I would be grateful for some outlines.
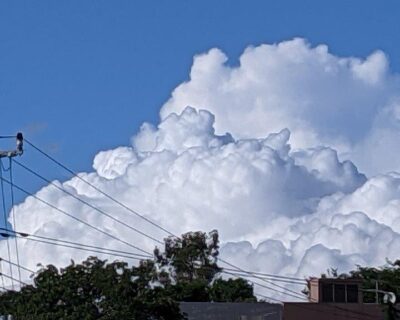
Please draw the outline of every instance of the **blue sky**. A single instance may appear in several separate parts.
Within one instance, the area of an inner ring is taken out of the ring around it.
[[[400,6],[398,1],[241,1],[12,1],[3,0],[0,5],[0,134],[11,134],[21,130],[34,142],[76,170],[90,170],[93,156],[100,150],[128,144],[130,138],[144,121],[158,123],[158,111],[176,85],[188,78],[193,56],[214,47],[220,47],[230,58],[229,63],[236,64],[237,58],[248,45],[255,45],[265,42],[271,43],[302,36],[313,44],[326,43],[335,55],[363,57],[380,48],[389,56],[392,71],[400,71],[400,46],[398,31],[398,17]],[[23,161],[50,177],[64,179],[65,175],[50,166],[28,149]],[[18,178],[35,190],[40,184],[18,174]],[[6,147],[3,140],[0,146]]]
[[[1,0],[0,5],[0,135],[14,134],[18,131],[53,156],[77,171],[91,171],[94,156],[100,151],[128,145],[144,121],[158,125],[160,108],[169,99],[174,88],[188,79],[194,56],[217,46],[230,58],[223,66],[224,56],[216,49],[196,60],[192,81],[176,90],[163,111],[180,113],[186,105],[205,108],[208,112],[188,109],[178,117],[168,117],[157,132],[148,126],[135,141],[136,150],[119,148],[96,157],[97,174],[90,176],[98,187],[176,234],[193,230],[219,229],[222,241],[233,244],[223,255],[228,261],[241,261],[243,268],[298,277],[316,275],[333,266],[344,272],[354,268],[355,264],[376,266],[399,257],[400,221],[400,175],[384,173],[400,169],[399,143],[400,137],[400,77],[390,76],[400,72],[399,0],[376,1],[270,0],[255,1],[217,0],[210,1],[52,0],[31,1]],[[100,246],[124,249],[121,245],[93,233],[31,198],[16,208],[17,230]],[[143,242],[142,237],[100,215],[50,186],[39,193],[53,204],[74,215],[152,250],[153,244]],[[20,249],[21,264],[33,269],[39,262],[65,266],[73,258],[79,262],[84,254],[25,243]],[[75,192],[97,207],[154,236],[158,236],[150,226],[105,201],[85,185],[68,182]],[[20,161],[51,179],[69,180],[68,175],[26,146],[26,151]],[[15,182],[34,193],[45,184],[15,167]],[[245,138],[226,147],[227,140],[213,134],[213,123],[219,135],[230,131],[235,138]],[[248,46],[256,46],[242,55],[242,65],[237,69],[238,58]],[[0,148],[10,148],[15,142],[0,140]],[[148,152],[137,162],[137,149]],[[6,253],[5,243],[0,241],[0,255]],[[327,44],[332,55],[327,54],[326,47],[318,44]],[[308,39],[282,42],[297,37]],[[390,72],[386,67],[386,56],[390,62]],[[25,196],[17,192],[18,203]],[[279,44],[260,47],[260,43]]]

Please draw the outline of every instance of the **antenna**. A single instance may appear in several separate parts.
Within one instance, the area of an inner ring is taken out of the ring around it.
[[[16,136],[16,146],[15,150],[1,151],[0,149],[0,158],[4,158],[6,157],[10,158],[18,156],[21,156],[23,153],[23,134],[20,132],[18,132]]]

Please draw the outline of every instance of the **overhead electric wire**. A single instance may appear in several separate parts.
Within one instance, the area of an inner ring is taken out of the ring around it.
[[[5,139],[14,138],[17,136],[13,135],[3,135],[5,136],[0,136],[0,139]]]
[[[4,278],[2,274],[3,271],[2,262],[0,259],[0,270],[2,285],[3,288],[4,286]]]
[[[163,244],[163,242],[128,224],[122,221],[101,209],[91,204],[83,199],[79,197],[59,186],[55,183],[41,175],[37,172],[16,160],[12,160],[14,162],[22,168],[44,181],[61,191],[72,197],[77,200],[89,207],[106,216],[116,222],[152,240],[160,244]]]
[[[137,216],[143,219],[154,226],[165,232],[171,236],[178,238],[178,236],[166,229],[142,215],[108,194],[82,177],[62,163],[51,156],[42,150],[27,139],[24,140],[33,148],[40,153],[71,174],[103,195]],[[221,259],[218,261],[224,262],[237,270],[245,273],[250,274],[249,272],[238,267]],[[266,279],[262,279],[262,281],[269,283]],[[279,285],[273,284],[274,285],[280,287]],[[286,288],[283,289],[287,290]]]
[[[31,273],[35,273],[36,272],[32,270],[21,265],[19,265],[20,268],[26,271]],[[16,265],[16,264],[1,257],[0,258],[0,262],[3,261],[5,261],[14,265]]]
[[[271,300],[277,302],[282,305],[284,304],[284,302],[278,299],[273,298],[269,296],[267,296],[257,292],[254,292],[254,295],[257,296],[261,297],[265,299]]]
[[[43,155],[49,159],[80,180],[86,184],[90,186],[95,190],[100,193],[104,196],[118,204],[133,214],[143,219],[152,225],[170,235],[171,236],[175,236],[175,235],[163,227],[136,211],[132,209],[126,205],[115,198],[111,196],[99,188],[80,176],[80,175],[67,167],[44,151],[37,147],[32,143],[29,140],[25,139],[26,143]]]
[[[84,247],[65,244],[51,241],[42,240],[30,238],[26,238],[22,236],[18,235],[12,235],[19,238],[24,238],[25,240],[37,242],[51,245],[64,247],[89,252],[102,253],[100,254],[110,255],[118,257],[121,257],[136,260],[142,260],[145,258],[139,256],[120,254],[114,254],[110,252],[93,249],[88,249]]]
[[[297,282],[307,283],[307,280],[301,278],[285,276],[271,274],[269,273],[264,273],[252,271],[247,271],[247,273],[251,273],[252,274],[261,276],[267,278],[271,277],[272,278],[276,278],[290,281]],[[225,270],[232,271],[232,270],[235,271],[234,269],[224,268]]]
[[[2,274],[3,276],[12,280],[13,281],[19,282],[19,283],[24,285],[27,286],[28,284],[22,281],[18,281],[20,280],[14,278],[11,276],[7,275],[3,273]]]
[[[300,293],[283,286],[277,284],[273,282],[273,280],[266,279],[258,276],[252,275],[243,275],[242,273],[242,277],[249,278],[254,278],[260,280],[278,288],[279,288],[291,293],[293,297],[293,294],[298,296],[297,297],[302,299],[306,299],[305,297],[300,294]],[[234,273],[229,273],[232,274]]]
[[[13,220],[13,228],[17,230],[16,219],[16,214],[14,206],[15,206],[14,192],[13,181],[13,173],[12,162],[12,158],[9,158],[9,177],[11,184],[10,183],[11,201],[11,208]],[[20,282],[21,280],[21,272],[19,256],[18,243],[17,237],[14,237],[15,242],[16,256],[17,264],[16,262],[18,272],[19,280]]]
[[[344,312],[350,313],[355,315],[356,316],[348,315],[347,313],[346,317],[349,318],[354,319],[365,320],[365,318],[361,318],[358,316],[361,316],[369,318],[374,319],[374,317],[368,314],[363,312],[359,312],[336,306],[334,306],[327,304],[326,307]],[[326,314],[327,312],[327,311],[311,308],[308,306],[304,305],[303,306],[301,302],[299,303],[293,304],[292,306],[300,308],[307,309],[317,312]],[[285,302],[278,299],[263,295],[258,293],[254,293],[254,294],[265,298],[274,301],[279,302],[284,304]],[[262,287],[266,288],[266,286],[254,281],[249,281],[249,282]],[[333,312],[328,312],[334,315],[340,315],[340,314]],[[280,292],[272,288],[268,288],[278,292]],[[287,295],[286,293],[283,294]]]
[[[2,201],[2,205],[4,222],[4,226],[7,227],[7,223],[8,223],[6,215],[7,215],[6,205],[5,200],[4,185],[3,180],[3,176],[2,159],[0,158],[1,167],[0,168],[0,180]],[[11,260],[11,256],[9,239],[8,238],[6,239],[7,245],[8,259]],[[12,266],[13,265],[9,264],[10,275],[13,276]],[[14,283],[12,279],[12,287],[14,290]]]
[[[306,300],[307,298],[296,293],[296,295],[291,293],[283,292],[269,286],[262,284],[259,283],[251,280],[248,281],[259,286],[267,289],[270,290],[274,291],[281,294],[293,297],[299,299],[304,299]],[[235,276],[235,274],[227,271],[221,271],[224,273],[229,274]],[[260,280],[262,280],[261,278]]]
[[[58,246],[74,249],[89,252],[99,253],[102,254],[115,256],[125,258],[136,260],[143,260],[143,257],[139,257],[131,256],[120,254],[112,254],[109,252],[93,249],[87,249],[83,247],[70,245],[54,242],[43,240],[28,238],[27,239],[27,240],[36,242],[41,243]],[[21,236],[17,236],[15,237],[20,237],[21,239]]]
[[[239,271],[236,269],[218,267],[222,270],[235,273],[237,275],[244,275],[247,277],[256,277],[259,279],[264,279],[278,282],[282,282],[290,284],[299,285],[303,285],[303,286],[307,284],[307,282],[305,279],[290,277],[276,275],[267,273],[263,273],[251,271],[245,270],[247,271]],[[195,263],[195,267],[199,267],[213,269],[213,267],[211,266],[206,266],[196,265]],[[289,280],[291,279],[297,279],[295,280]]]
[[[346,312],[354,314],[359,315],[365,316],[369,318],[371,318],[373,317],[367,314],[368,313],[359,312],[352,310],[344,309],[340,307],[336,306],[329,306],[328,304],[328,307],[342,311],[346,311]],[[282,287],[281,288],[283,289],[290,292],[291,292],[298,294],[292,290]],[[251,280],[250,281],[250,282],[260,286],[264,286],[259,283],[258,283]],[[359,319],[365,319],[363,318],[353,317],[349,316],[350,318]],[[268,288],[278,292],[280,291],[270,288]],[[293,295],[285,293],[284,294],[286,295],[293,296]],[[314,302],[318,302],[314,299],[309,299],[312,300]],[[265,281],[261,278],[255,277],[258,279]],[[273,284],[274,285],[278,287],[280,287],[279,285]],[[308,299],[302,296],[301,298],[306,299]],[[234,275],[236,274],[232,273],[230,274]],[[224,262],[228,264],[230,263]],[[247,273],[251,273],[253,272],[249,272]],[[268,283],[270,283],[269,280]]]
[[[335,306],[328,306],[338,310],[364,316],[370,317],[370,315],[364,313],[346,309]],[[266,299],[274,301],[281,303],[284,303],[281,300],[255,292],[254,294],[257,296],[260,296]],[[21,266],[19,266],[23,269],[31,273],[35,273],[36,272],[28,268]],[[266,286],[261,284],[254,281],[249,281],[249,282],[254,284],[255,285],[260,286],[265,288]],[[325,313],[326,311],[319,310],[313,309],[309,309],[318,312],[323,312]],[[360,318],[351,316],[347,316],[350,318],[358,319],[362,319]],[[7,260],[3,258],[0,258],[0,264],[2,260],[3,260],[7,262]],[[4,287],[4,284],[1,288],[5,290],[10,291]],[[304,306],[300,306],[296,304],[295,307],[306,307]],[[27,285],[26,283],[21,281],[22,284]],[[270,288],[272,290],[277,291],[276,289]],[[3,274],[0,271],[0,275],[3,276]],[[225,272],[229,274],[231,273]],[[7,275],[4,275],[5,276],[7,277]]]
[[[10,167],[6,168],[1,160],[1,166],[4,172],[6,172],[10,170]]]
[[[81,181],[90,186],[104,196],[113,201],[130,212],[134,214],[154,226],[172,236],[180,238],[174,234],[156,223],[152,221],[136,211],[130,208],[126,205],[108,194],[85,179],[80,176],[75,172],[64,165],[34,145],[29,141],[25,139],[28,144],[40,153],[58,165]],[[232,264],[222,259],[218,260],[229,265],[239,271],[252,276],[253,278],[256,273],[252,273],[247,271]],[[249,281],[252,283],[271,290],[278,292],[282,294],[299,298],[299,296],[295,296],[286,292],[281,292],[273,288],[268,287],[259,283],[253,281]],[[272,298],[267,296],[266,298],[277,301],[283,303],[278,299]],[[261,280],[266,281],[266,280],[261,278]],[[282,288],[287,291],[287,288]],[[23,189],[22,191],[26,193]]]
[[[140,248],[113,235],[81,219],[76,217],[69,213],[61,209],[37,196],[33,194],[21,187],[15,184],[12,184],[15,188],[29,196],[30,196],[57,211],[83,224],[109,237],[135,249],[144,253],[148,253],[151,257],[153,255],[149,252]],[[0,177],[2,181],[7,182],[5,183],[11,184],[11,182],[3,177]]]
[[[60,162],[32,143],[26,139],[24,140],[33,148],[47,158],[55,163],[81,181],[90,186],[101,194],[108,198],[135,215],[168,234],[177,238],[179,238],[178,236],[156,223],[146,217],[138,212],[130,208],[122,202],[111,196],[79,175],[75,172],[64,165]],[[252,273],[241,268],[220,258],[219,257],[219,261],[223,262],[241,272],[247,274],[252,275]],[[284,293],[283,294],[290,295],[292,294]],[[277,291],[271,287],[270,289]],[[265,279],[262,279],[265,283]],[[264,286],[259,284],[257,285]],[[280,300],[274,299],[278,301]]]
[[[246,274],[248,274],[252,277],[256,278],[260,280],[276,287],[279,288],[283,289],[283,290],[297,294],[300,294],[292,290],[274,283],[270,280],[267,280],[263,278],[257,276],[248,271],[247,271],[228,262],[222,259],[220,259],[218,260]],[[294,296],[291,294],[286,294],[292,296]],[[300,297],[303,298],[305,297]]]
[[[139,258],[149,258],[149,256],[130,252],[112,249],[96,246],[78,243],[67,240],[58,239],[44,236],[30,234],[25,232],[11,230],[4,228],[0,228],[0,230],[8,231],[8,234],[2,233],[0,231],[0,235],[11,236],[18,236],[19,238],[23,238],[27,240],[32,240],[29,238],[36,238],[42,240],[50,241],[55,242],[59,242],[64,244],[76,246],[86,248],[86,251],[92,251],[89,249],[101,250],[103,253],[111,255],[120,254],[127,256],[133,256]],[[54,244],[57,245],[59,244]]]
[[[355,311],[342,308],[335,306],[328,306],[336,309],[342,311],[364,316],[371,317],[371,316],[365,313]],[[254,281],[251,281],[247,280],[251,283],[255,285],[275,291],[282,294],[287,295],[287,293],[281,292],[273,288],[270,288]],[[257,293],[254,293],[255,295],[260,296],[266,299],[274,301],[281,303],[285,303],[284,302],[278,299],[272,297]],[[23,269],[29,272],[34,273],[36,272],[32,270],[22,266],[19,266]],[[326,311],[319,310],[313,309],[309,309],[318,312],[322,312],[326,313]],[[355,319],[362,319],[360,318],[347,315],[347,317]],[[225,272],[224,273],[230,274],[235,276],[235,273]],[[7,262],[7,260],[3,258],[0,258],[0,264],[2,260],[3,260]],[[301,307],[306,308],[305,306],[301,306],[296,304],[295,307]],[[27,284],[21,281],[19,281],[23,284],[27,285]],[[3,274],[0,271],[0,275],[3,276]],[[3,289],[7,290],[3,285]],[[305,297],[301,297],[301,298],[306,299]],[[4,275],[5,276],[7,277],[7,275]],[[336,313],[331,313],[334,314]]]
[[[302,285],[302,286],[306,285],[306,283],[298,282],[290,280],[286,280],[278,278],[262,276],[260,276],[253,272],[250,272],[249,270],[249,274],[244,273],[236,270],[234,269],[227,268],[223,268],[223,270],[227,270],[228,271],[233,272],[239,276],[243,276],[252,277],[252,275],[256,275],[260,278],[277,282],[281,282],[296,285]]]

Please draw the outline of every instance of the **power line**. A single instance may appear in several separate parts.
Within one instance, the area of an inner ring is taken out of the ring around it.
[[[17,229],[16,220],[16,214],[14,206],[15,206],[14,196],[13,179],[13,177],[12,158],[9,158],[9,177],[11,184],[10,183],[11,199],[11,206],[13,221],[13,227]],[[19,279],[21,282],[21,272],[19,256],[18,244],[17,237],[14,238],[15,242],[16,253],[17,267]]]
[[[48,154],[44,151],[37,147],[32,143],[29,140],[25,139],[26,142],[32,147],[40,153],[58,165],[71,174],[103,195],[121,206],[133,214],[143,219],[152,225],[170,235],[171,236],[175,236],[174,234],[169,231],[138,212],[130,208],[115,198],[111,196],[85,179],[83,178],[75,172],[64,165]]]
[[[76,217],[69,213],[63,210],[35,195],[27,191],[21,187],[15,184],[12,184],[15,188],[29,196],[30,196],[57,211],[83,224],[103,234],[135,249],[144,253],[148,253],[151,257],[153,255],[149,252],[140,248],[113,235],[81,219]],[[0,177],[1,180],[9,184],[11,184],[11,182],[3,177]]]
[[[68,168],[50,156],[49,155],[32,144],[30,141],[26,140],[28,144],[29,144],[38,151],[44,155],[75,176],[108,198],[123,206],[125,208],[139,216],[154,225],[163,230],[169,234],[175,236],[174,234],[165,229],[151,221],[150,221],[142,215],[131,209],[117,200],[90,183]],[[43,179],[47,182],[52,184],[62,191],[66,192],[67,191],[61,188],[60,188],[50,181],[43,177],[38,174],[32,170],[23,165],[16,161],[15,161],[25,169],[32,173],[33,174]],[[73,194],[69,193],[68,194],[76,198],[80,201],[82,201],[82,199],[75,197]],[[274,285],[279,287],[281,287],[273,283],[270,284]],[[238,269],[237,267],[231,264],[230,265],[236,267],[234,268]],[[240,271],[245,272],[244,270],[240,269]],[[287,290],[287,289],[283,287],[280,288],[283,288]],[[267,280],[263,279],[261,279],[265,281]],[[93,205],[87,204],[91,206]]]
[[[19,282],[19,283],[24,285],[27,286],[28,284],[22,281],[18,281],[20,280],[14,278],[11,276],[9,276],[3,273],[0,273],[5,277],[11,279],[13,281]]]
[[[141,260],[145,257],[139,257],[131,255],[117,254],[113,254],[109,252],[93,249],[89,249],[79,246],[70,245],[66,244],[49,241],[36,239],[30,238],[25,238],[21,236],[17,235],[12,235],[19,238],[23,238],[27,240],[51,245],[64,247],[83,251],[99,253],[109,255],[121,257],[136,260]]]
[[[112,249],[96,246],[84,244],[79,243],[71,241],[59,239],[43,236],[31,234],[24,232],[6,229],[7,228],[0,228],[0,230],[3,230],[9,233],[0,233],[0,235],[9,236],[17,236],[20,238],[24,238],[27,240],[32,240],[29,238],[36,238],[42,240],[57,242],[64,243],[62,244],[72,245],[85,248],[89,251],[92,251],[88,249],[100,250],[104,253],[109,254],[120,254],[138,257],[139,258],[150,258],[149,256],[130,252]],[[59,244],[54,244],[57,245]]]
[[[283,282],[300,285],[305,285],[305,283],[295,283],[291,281],[281,279],[277,279],[269,277],[269,278],[264,277],[255,275],[255,272],[247,271],[246,273],[245,271],[241,272],[236,269],[225,268],[219,267],[220,271],[219,272],[235,276],[236,277],[241,277],[246,278],[247,281],[254,282],[248,278],[255,278],[260,280],[266,283],[276,287],[285,290],[283,291],[291,292],[292,294],[288,294],[277,290],[273,288],[265,286],[265,288],[284,294],[289,295],[294,297],[293,294],[296,295],[295,297],[299,299],[307,299],[298,292],[282,286],[276,284],[273,282]],[[215,269],[210,266],[201,266],[195,264],[195,267],[199,267],[209,269]],[[261,286],[263,285],[257,284]]]
[[[284,302],[278,299],[273,298],[269,296],[264,295],[257,292],[254,292],[254,295],[257,296],[261,297],[265,299],[271,300],[277,302],[282,305],[284,304]]]
[[[359,312],[335,306],[325,305],[329,308],[332,308],[345,312],[351,313],[357,315],[365,316],[371,318],[372,318],[372,316],[362,312]],[[281,303],[285,303],[284,302],[276,298],[271,298],[273,297],[263,295],[258,293],[254,293],[254,294],[265,298],[274,301]],[[254,281],[251,281],[247,280],[251,283],[255,285],[275,291],[279,293],[283,293],[272,288],[268,288],[267,286],[261,284]],[[297,304],[296,303],[295,307],[300,307],[308,309],[313,311],[326,313],[326,311],[315,309],[308,308],[305,306],[301,306]],[[34,271],[25,267],[21,266],[24,270],[29,271],[27,272],[35,273]],[[366,318],[361,318],[347,315],[348,318],[359,319],[364,319]],[[21,284],[28,285],[25,282],[19,281]],[[8,261],[0,257],[0,264],[2,260],[6,261]],[[339,315],[340,314],[330,312],[330,313],[335,315]],[[228,274],[235,275],[228,272],[224,272]],[[3,284],[3,289],[7,290]],[[10,278],[12,278],[5,275],[4,274],[5,277]],[[3,276],[3,275],[0,271],[0,275]]]
[[[35,273],[36,272],[32,270],[23,266],[19,265],[21,269],[22,269],[26,271],[31,273]],[[1,257],[0,258],[0,262],[3,261],[5,261],[14,265],[16,265],[16,264]]]
[[[26,139],[25,140],[30,146],[43,155],[80,180],[86,184],[90,186],[104,196],[113,201],[124,208],[130,212],[143,219],[154,226],[172,236],[179,238],[178,236],[154,222],[144,216],[136,211],[130,208],[126,205],[108,194],[82,177],[75,172],[64,165],[60,162],[32,143]],[[225,263],[239,271],[240,271],[246,274],[251,274],[251,273],[228,262],[222,259],[218,260]],[[263,281],[269,283],[269,281],[264,279],[260,279]],[[276,286],[281,287],[275,284],[273,284]]]
[[[359,315],[365,316],[371,318],[372,318],[372,316],[362,312],[358,312],[353,310],[349,310],[338,306],[331,305],[327,305],[328,308],[332,308],[338,310],[343,311],[354,314]],[[317,300],[310,298],[311,301],[316,302],[317,302]],[[359,318],[351,317],[352,318],[357,319],[361,319]],[[294,292],[292,290],[286,289],[289,290],[290,292]],[[274,281],[276,281],[275,279]]]
[[[108,194],[82,177],[62,163],[51,156],[28,140],[26,139],[24,140],[37,151],[68,172],[103,195],[109,199],[113,201],[127,210],[132,213],[143,219],[154,226],[174,237],[179,238],[178,236],[154,222],[145,217],[141,214],[133,210],[124,204]],[[222,259],[218,259],[222,262],[226,263],[237,270],[249,274],[247,271],[240,268],[232,264],[227,262]],[[268,280],[263,279],[261,280],[265,282],[270,283]],[[280,287],[279,285],[273,284],[274,285]]]
[[[251,281],[252,283],[268,289],[271,290],[275,291],[279,293],[297,298],[299,298],[299,294],[298,296],[296,292],[296,296],[292,294],[290,294],[286,292],[282,292],[275,289],[261,284],[254,281]],[[219,259],[223,262],[235,268],[235,269],[251,275],[252,274],[251,273],[221,259]],[[252,276],[256,278],[261,278],[259,279],[266,282],[268,281],[264,279],[257,276],[254,276],[255,273],[253,273]],[[280,300],[269,297],[266,298],[277,301],[281,301]],[[174,236],[177,237],[174,234],[168,231],[169,234]],[[282,288],[285,290],[287,290],[287,288],[281,287]],[[103,194],[107,196],[108,195],[102,192]],[[231,273],[229,274],[231,274],[235,276],[235,274]],[[278,286],[272,283],[270,283],[273,285]],[[225,273],[230,273],[225,271]],[[23,191],[24,193],[24,190],[20,190]],[[303,298],[304,300],[304,297],[300,297]],[[78,249],[80,248],[75,248]]]
[[[252,283],[255,283],[261,286],[261,284],[257,283],[252,280],[249,280],[249,278],[255,278],[264,282],[268,284],[284,290],[285,292],[282,292],[273,288],[264,285],[265,288],[275,291],[282,294],[287,295],[294,297],[298,299],[307,299],[303,295],[296,291],[294,291],[286,287],[280,286],[274,282],[284,282],[292,284],[300,285],[305,285],[305,283],[301,283],[280,279],[271,278],[271,277],[267,278],[262,276],[255,275],[255,272],[247,271],[237,271],[237,269],[223,268],[221,267],[219,272],[235,276],[236,277],[241,277]],[[213,267],[207,266],[203,266],[203,268],[211,268]],[[287,292],[291,292],[288,294]]]
[[[220,259],[218,260],[242,272],[260,280],[267,283],[279,288],[283,289],[283,290],[291,292],[297,295],[298,295],[298,293],[294,291],[284,287],[276,284],[271,281],[272,280],[267,280],[258,276],[255,275],[250,272],[243,269],[237,266],[222,259]],[[288,294],[286,295],[293,296],[292,294]],[[296,297],[299,298],[299,297],[300,296]],[[305,297],[300,297],[303,298]]]
[[[88,252],[92,252],[109,255],[136,260],[142,260],[143,258],[144,257],[140,257],[130,256],[122,254],[112,254],[109,252],[93,249],[87,249],[83,247],[76,246],[70,245],[54,242],[36,239],[28,238],[26,239],[32,241],[36,242],[41,243],[58,246],[74,249]],[[17,236],[15,237],[19,237],[21,236]]]
[[[8,222],[6,217],[7,213],[5,199],[4,187],[3,178],[3,163],[1,157],[0,160],[1,165],[0,172],[0,180],[2,201],[2,205],[4,222],[4,226],[6,227]],[[11,256],[9,239],[8,238],[6,239],[7,245],[8,259],[11,260]],[[12,265],[10,264],[9,263],[10,275],[13,276]],[[14,283],[12,279],[12,287],[14,290]]]
[[[288,280],[286,280],[269,276],[268,277],[260,275],[257,277],[261,278],[274,281],[277,282],[281,282],[296,285],[306,285],[306,282],[299,282]],[[228,271],[233,272],[239,276],[243,276],[252,277],[248,274],[254,275],[256,275],[258,274],[250,271],[249,270],[249,274],[244,273],[236,270],[234,269],[227,268],[223,268],[223,270],[227,270]]]
[[[166,229],[147,218],[124,204],[113,197],[109,195],[83,178],[73,171],[68,168],[52,157],[31,143],[30,141],[26,140],[29,145],[48,158],[57,164],[77,178],[93,188],[100,193],[111,200],[115,202],[130,212],[141,218],[145,220],[149,223],[172,236],[178,237]],[[240,271],[251,275],[251,273],[221,259],[220,261],[225,263]],[[260,279],[266,282],[268,280]],[[256,273],[253,273],[253,277],[254,275]],[[269,288],[273,290],[275,289]],[[288,295],[290,294],[284,293]]]
[[[163,244],[163,242],[151,236],[140,230],[135,228],[113,216],[101,209],[93,205],[79,197],[61,187],[60,187],[55,183],[41,175],[37,172],[29,168],[25,165],[16,160],[12,161],[27,171],[44,181],[61,191],[72,197],[77,200],[89,207],[104,215],[118,223],[144,236],[160,244]]]
[[[277,284],[272,281],[276,281],[274,280],[269,280],[258,276],[252,275],[242,275],[242,277],[253,278],[258,279],[271,285],[284,290],[285,291],[290,292],[294,298],[293,294],[296,295],[297,298],[304,299],[308,299],[306,298],[298,292],[295,291],[283,286]]]
[[[3,270],[2,266],[2,262],[0,259],[0,270],[2,285],[3,288],[4,286],[4,278],[2,274]]]
[[[271,274],[251,271],[245,270],[247,271],[239,271],[236,269],[227,268],[219,267],[222,271],[223,270],[235,273],[235,275],[242,276],[250,277],[269,280],[277,282],[282,282],[290,284],[299,285],[303,285],[303,286],[307,284],[307,281],[303,279],[301,281],[299,280],[286,280],[289,279],[299,279],[301,278],[288,277]],[[214,269],[213,267],[209,266],[205,266],[195,265],[196,267],[200,267],[210,269]]]
[[[363,320],[366,318],[361,318],[357,316],[361,316],[373,319],[373,316],[363,312],[359,312],[352,310],[350,310],[336,306],[331,306],[333,305],[326,304],[325,306],[328,308],[334,309],[344,312],[342,311],[347,312],[355,315],[356,316],[345,315],[349,318]],[[317,312],[328,313],[325,311],[316,309],[305,306],[301,306],[300,304],[294,304],[293,306],[300,308],[307,309]],[[278,299],[267,296],[262,296],[264,295],[257,293],[259,294],[255,294],[271,300],[279,302],[284,304],[285,302],[282,301]],[[248,280],[249,282],[262,287],[266,288],[267,287],[257,282]],[[340,314],[332,312],[328,312],[334,315],[340,315]],[[274,291],[280,292],[272,288],[268,288]]]
[[[10,170],[10,167],[6,168],[1,160],[1,166],[4,172],[6,172]]]
[[[286,280],[293,282],[293,283],[298,282],[302,284],[308,283],[307,282],[305,279],[293,277],[277,275],[266,273],[257,272],[253,271],[248,271],[248,273],[261,276],[267,278],[275,278],[279,279]],[[231,271],[235,271],[234,269],[224,268],[226,270]]]
[[[25,140],[28,144],[40,153],[55,163],[74,176],[93,188],[100,193],[111,200],[143,219],[172,236],[179,238],[174,234],[161,226],[150,220],[145,217],[139,213],[133,210],[113,197],[103,191],[77,174],[77,173],[67,167],[44,151],[37,147],[32,143],[26,139]],[[224,262],[242,272],[249,273],[244,270],[230,263],[225,262],[224,260],[220,259],[220,261]],[[267,280],[263,279],[263,281],[268,282]]]
[[[250,282],[259,286],[267,289],[270,290],[274,291],[281,294],[293,297],[299,299],[308,299],[296,293],[296,295],[291,293],[283,292],[269,286],[267,286],[251,280],[247,280]],[[221,271],[224,273],[229,274],[235,276],[236,276],[235,274],[227,271]],[[261,278],[260,280],[262,280]]]

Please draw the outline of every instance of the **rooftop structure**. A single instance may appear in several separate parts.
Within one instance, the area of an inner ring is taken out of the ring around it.
[[[319,303],[363,303],[363,297],[361,289],[362,281],[361,279],[355,279],[321,278],[311,278],[309,281],[309,298],[310,302]]]

